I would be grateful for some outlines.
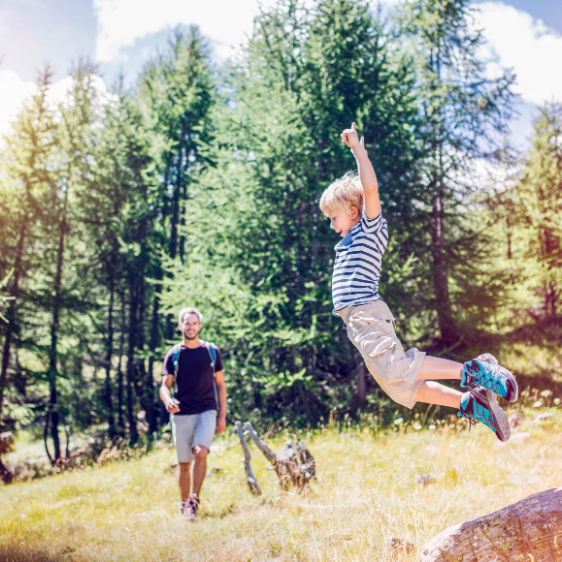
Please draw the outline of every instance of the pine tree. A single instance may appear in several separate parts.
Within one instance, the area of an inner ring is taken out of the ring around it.
[[[417,258],[423,260],[425,255],[432,255],[432,263],[428,264],[432,277],[432,287],[426,287],[435,297],[426,304],[437,313],[441,344],[447,346],[457,344],[460,337],[454,318],[451,291],[451,275],[456,261],[470,261],[476,252],[467,244],[474,232],[462,219],[462,208],[467,204],[466,197],[477,188],[471,184],[471,165],[497,151],[500,134],[505,132],[513,96],[510,89],[513,80],[509,73],[495,80],[485,78],[483,65],[476,57],[476,52],[482,41],[481,33],[471,27],[471,11],[466,0],[417,0],[406,5],[402,19],[404,30],[411,38],[406,47],[416,53],[418,80],[416,91],[423,128],[416,133],[424,157],[420,160],[423,192],[417,191],[426,210],[420,218],[425,222],[426,236],[410,244]]]
[[[216,164],[202,179],[202,186],[190,209],[186,226],[191,254],[168,287],[166,303],[170,305],[183,293],[204,309],[210,333],[220,333],[235,382],[232,386],[233,404],[244,410],[259,408],[264,415],[281,417],[289,412],[317,420],[329,405],[350,405],[354,386],[348,384],[335,390],[335,384],[356,376],[361,399],[365,399],[364,370],[357,374],[359,359],[332,315],[330,287],[334,239],[317,205],[321,194],[330,182],[356,166],[352,156],[339,139],[341,130],[355,120],[363,127],[381,177],[405,188],[408,173],[412,173],[412,136],[407,123],[416,117],[416,107],[408,91],[415,79],[402,58],[393,56],[379,23],[370,16],[367,3],[348,0],[329,0],[307,11],[297,2],[283,1],[258,18],[247,50],[232,64],[223,89],[224,101],[213,113],[215,141],[209,150],[209,159]],[[406,199],[398,189],[384,193],[389,207],[403,213]]]
[[[534,292],[540,299],[541,303],[534,313],[536,319],[545,319],[553,321],[561,314],[562,282],[562,103],[553,103],[545,105],[534,127],[535,133],[533,147],[528,156],[520,180],[511,193],[513,203],[510,218],[515,231],[514,235],[518,238],[519,256],[512,256],[512,259],[523,258],[526,263],[527,275],[532,279]]]
[[[38,78],[36,92],[24,105],[22,110],[12,125],[12,132],[6,140],[7,148],[3,156],[3,221],[8,233],[2,253],[4,273],[13,268],[13,274],[10,280],[9,293],[11,299],[6,316],[8,321],[5,327],[0,378],[0,425],[5,386],[10,365],[15,366],[14,356],[21,343],[22,319],[19,312],[23,309],[22,294],[30,292],[30,287],[24,288],[23,283],[31,278],[32,253],[39,234],[34,226],[44,211],[47,195],[55,180],[51,167],[56,145],[56,127],[53,110],[49,106],[47,98],[52,76],[51,70],[47,67]]]

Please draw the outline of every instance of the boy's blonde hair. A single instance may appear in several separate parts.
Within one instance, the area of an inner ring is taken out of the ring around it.
[[[319,205],[322,211],[325,215],[334,210],[342,210],[350,215],[351,206],[355,206],[361,215],[363,208],[363,190],[358,175],[353,172],[347,172],[343,177],[333,182],[322,194]]]

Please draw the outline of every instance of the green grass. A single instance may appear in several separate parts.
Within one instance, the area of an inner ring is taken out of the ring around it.
[[[559,384],[562,380],[562,355],[557,348],[549,348],[544,346],[534,345],[527,343],[517,343],[506,345],[498,354],[498,359],[501,364],[509,366],[516,376],[525,375],[530,378],[534,376],[544,376]]]
[[[457,424],[415,432],[410,427],[378,434],[352,426],[335,427],[313,434],[306,443],[317,460],[318,476],[307,493],[280,492],[275,472],[266,470],[266,460],[252,445],[253,467],[264,495],[254,498],[246,487],[240,446],[232,434],[217,439],[209,461],[209,472],[202,495],[202,519],[195,524],[186,524],[179,515],[174,449],[163,448],[137,459],[2,487],[0,491],[0,560],[107,562],[112,561],[225,561],[229,562],[266,561],[417,561],[423,544],[450,525],[484,515],[527,496],[560,485],[560,457],[562,411],[551,408],[552,417],[537,424],[533,420],[539,411],[526,409],[518,434],[531,434],[500,445],[485,426],[474,427],[470,433]],[[408,554],[389,551],[384,544],[394,536],[414,542],[415,550]],[[423,487],[415,484],[415,474],[429,472],[437,477],[436,483]],[[280,448],[285,436],[275,439],[275,448]]]

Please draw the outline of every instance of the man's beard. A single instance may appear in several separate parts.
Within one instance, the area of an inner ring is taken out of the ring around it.
[[[184,336],[186,339],[191,341],[192,340],[197,339],[198,335],[198,333],[194,333],[196,334],[190,337],[187,333],[184,333]]]

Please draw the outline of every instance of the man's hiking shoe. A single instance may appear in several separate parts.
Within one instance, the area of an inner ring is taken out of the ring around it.
[[[518,388],[517,383],[511,372],[501,366],[493,355],[489,354],[482,354],[476,358],[465,363],[462,372],[461,388],[473,388],[481,386],[503,397],[510,402],[516,401],[518,396]]]
[[[199,505],[200,501],[197,494],[190,494],[187,501],[182,503],[182,511],[183,517],[185,521],[195,521],[197,517],[197,512]]]
[[[473,420],[480,421],[492,430],[500,441],[507,441],[510,436],[510,425],[506,414],[498,404],[496,396],[493,392],[482,387],[472,388],[462,395],[460,411],[457,416],[469,418],[469,430]]]

